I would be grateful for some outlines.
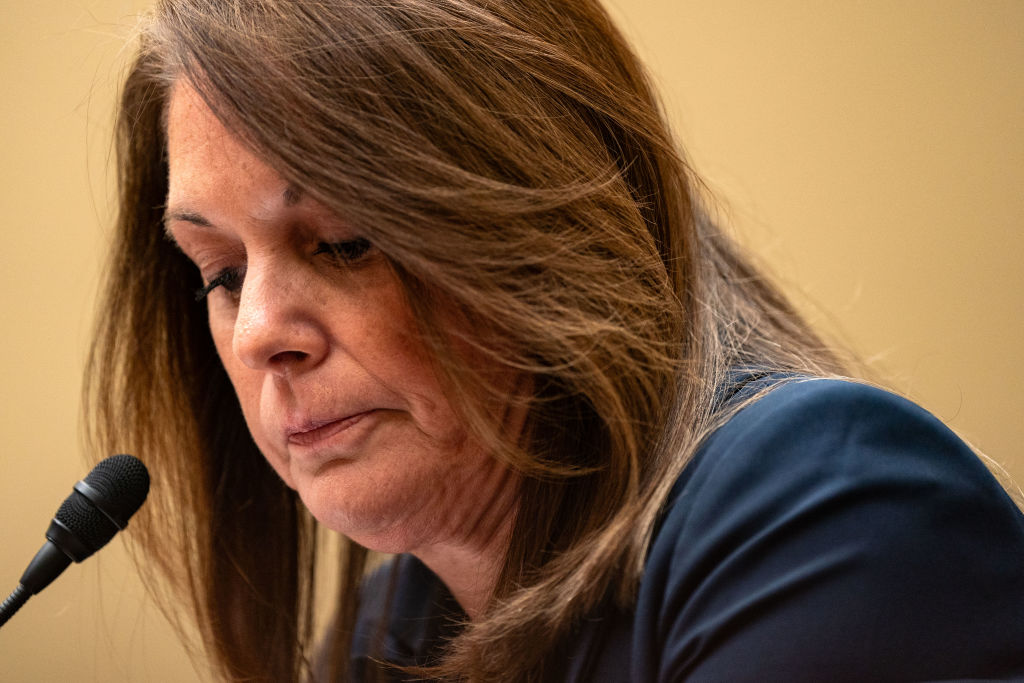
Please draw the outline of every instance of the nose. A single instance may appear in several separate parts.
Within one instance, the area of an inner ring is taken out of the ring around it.
[[[232,341],[232,352],[249,368],[283,375],[314,367],[326,356],[329,346],[326,330],[317,314],[315,292],[305,276],[274,258],[250,259],[240,293]]]

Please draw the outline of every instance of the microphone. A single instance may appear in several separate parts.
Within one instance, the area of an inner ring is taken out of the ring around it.
[[[47,540],[20,578],[19,585],[0,606],[0,626],[4,625],[28,599],[48,586],[72,561],[81,562],[106,544],[117,532],[125,527],[129,519],[140,507],[148,495],[150,484],[149,474],[144,464],[132,455],[120,454],[106,458],[96,465],[85,479],[76,483],[71,493],[61,505],[45,534]]]

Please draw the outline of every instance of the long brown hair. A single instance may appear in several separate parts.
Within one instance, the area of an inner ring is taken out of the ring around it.
[[[138,452],[153,470],[154,495],[134,534],[174,600],[186,600],[205,646],[226,677],[240,680],[295,681],[310,671],[316,524],[264,461],[249,436],[236,399],[210,339],[203,306],[191,300],[199,275],[163,236],[162,209],[167,187],[163,117],[172,82],[186,78],[227,126],[282,175],[352,223],[389,258],[452,397],[469,427],[525,479],[505,565],[489,610],[453,640],[432,676],[486,681],[551,680],[559,675],[558,649],[579,619],[605,603],[631,603],[653,526],[669,488],[703,436],[721,420],[714,395],[732,367],[826,375],[840,370],[835,358],[706,215],[696,181],[668,130],[644,71],[597,0],[355,0],[332,2],[269,0],[162,0],[142,30],[138,55],[125,81],[118,122],[120,213],[101,320],[90,361],[87,410],[98,449]],[[492,399],[503,390],[459,360],[466,346],[532,378],[524,439],[509,440],[491,415]],[[367,551],[343,541],[340,606],[330,656],[344,669]]]

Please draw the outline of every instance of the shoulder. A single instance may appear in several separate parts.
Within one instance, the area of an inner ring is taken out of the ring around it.
[[[868,385],[845,381],[821,379],[799,379],[783,382],[740,410],[707,438],[678,483],[672,499],[687,508],[695,495],[713,508],[725,502],[720,495],[736,488],[766,494],[778,488],[807,488],[823,494],[867,486],[889,485],[928,488],[940,493],[993,494],[1005,500],[1005,494],[973,451],[937,418],[907,399]]]
[[[738,411],[707,439],[675,486],[661,528],[653,541],[637,607],[636,645],[659,670],[643,672],[648,680],[674,680],[686,676],[738,680],[882,680],[977,675],[981,666],[1012,668],[1024,675],[1024,619],[1024,518],[976,455],[935,417],[905,399],[866,385],[832,380],[788,380]]]
[[[780,382],[757,399],[739,410],[708,438],[701,451],[728,451],[735,457],[742,457],[744,453],[771,445],[792,447],[798,443],[809,448],[827,444],[864,446],[859,441],[864,434],[875,434],[874,445],[880,447],[905,444],[920,445],[920,439],[924,439],[927,445],[959,448],[967,448],[943,423],[915,403],[890,392],[865,384],[842,380],[807,378],[795,378]],[[745,443],[752,448],[736,450],[738,443]]]

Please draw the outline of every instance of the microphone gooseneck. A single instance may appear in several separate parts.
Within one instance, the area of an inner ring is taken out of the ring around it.
[[[129,519],[140,507],[148,495],[150,483],[148,471],[141,461],[130,455],[121,454],[108,457],[95,466],[85,479],[76,483],[71,494],[62,503],[45,534],[47,540],[24,572],[15,591],[0,606],[0,627],[30,598],[49,585],[72,561],[81,562],[106,544],[117,532],[125,527]]]

